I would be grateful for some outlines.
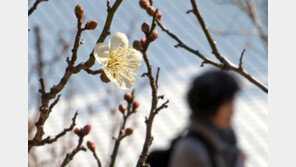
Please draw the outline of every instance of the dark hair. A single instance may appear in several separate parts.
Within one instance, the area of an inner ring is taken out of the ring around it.
[[[212,116],[216,114],[218,107],[222,104],[226,102],[232,101],[235,95],[240,89],[238,82],[234,76],[230,75],[229,72],[225,72],[221,70],[212,70],[205,72],[197,77],[193,82],[192,86],[189,90],[187,95],[187,99],[192,112],[192,117],[195,118],[201,117],[202,118],[207,118]]]

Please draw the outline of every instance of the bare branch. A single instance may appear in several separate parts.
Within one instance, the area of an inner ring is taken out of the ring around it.
[[[87,69],[83,69],[89,74],[94,75],[100,74],[104,71],[101,69],[97,70]]]
[[[28,16],[30,16],[37,8],[37,7],[39,4],[40,3],[44,1],[49,1],[47,0],[36,0],[32,7],[30,8],[28,12]]]
[[[82,147],[82,143],[85,136],[84,135],[80,135],[79,138],[78,144],[74,150],[70,153],[67,153],[67,154],[61,165],[61,167],[65,167],[74,157],[79,151],[85,151],[86,153],[87,149],[83,146]]]
[[[249,10],[247,10],[250,17],[254,23],[260,35],[260,36],[266,47],[268,47],[268,38],[264,31],[263,32],[263,28],[261,22],[257,13],[256,5],[254,4],[253,0],[246,0],[247,8]]]
[[[158,66],[156,77],[155,84],[156,82],[156,86],[158,89],[158,82],[160,70],[160,68]]]
[[[191,0],[191,1],[193,8],[193,12],[196,16],[200,22],[200,23],[209,43],[212,49],[212,52],[215,56],[220,62],[220,63],[214,61],[208,58],[199,52],[191,48],[182,42],[176,35],[172,33],[167,29],[164,26],[160,21],[157,21],[158,26],[172,38],[178,42],[178,46],[179,46],[196,55],[202,59],[203,61],[201,65],[202,66],[205,64],[210,64],[214,66],[223,70],[230,70],[235,72],[239,74],[255,85],[259,88],[266,93],[268,93],[268,88],[262,83],[252,76],[246,71],[244,69],[240,69],[238,66],[236,66],[232,63],[225,57],[221,54],[219,52],[216,46],[216,43],[212,38],[206,26],[194,0]]]
[[[156,109],[156,113],[157,113],[161,110],[168,107],[168,105],[167,105],[169,102],[169,100],[168,100],[165,102],[160,106]]]
[[[242,70],[243,68],[242,63],[243,65],[243,60],[242,62],[244,54],[245,53],[245,49],[244,49],[241,54],[239,61],[239,67],[238,68]]]
[[[130,101],[128,101],[127,111],[125,115],[123,112],[123,122],[120,128],[118,135],[118,137],[116,138],[113,137],[113,138],[115,141],[115,142],[111,157],[110,167],[114,167],[115,165],[116,159],[120,144],[121,140],[127,136],[127,134],[125,134],[125,129],[126,123],[128,119],[131,114],[136,113],[133,110],[132,106],[135,98],[135,89],[134,89],[131,94],[132,94],[132,97]]]
[[[91,150],[91,151],[93,154],[93,155],[97,162],[98,166],[98,167],[102,167],[102,164],[98,156],[99,155],[97,155],[95,150]]]
[[[81,24],[82,24],[80,20],[78,20],[78,25],[77,23],[78,30],[75,39],[74,45],[72,51],[72,55],[71,60],[67,59],[68,65],[62,78],[58,84],[53,86],[50,90],[50,92],[46,93],[45,94],[41,96],[41,104],[40,111],[45,110],[45,112],[41,112],[37,123],[35,124],[37,128],[37,131],[33,139],[34,143],[40,143],[44,134],[43,126],[49,115],[47,113],[48,108],[50,100],[52,99],[64,88],[72,74],[76,74],[82,70],[85,70],[90,68],[95,63],[95,59],[93,54],[93,50],[90,55],[88,60],[75,66],[75,62],[77,59],[77,53],[80,42],[80,38],[81,34],[85,29],[81,28]],[[109,32],[113,18],[114,14],[119,6],[121,4],[122,0],[116,0],[116,1],[112,7],[108,12],[107,18],[102,32],[97,42],[97,43],[102,42],[103,42],[110,33]],[[28,150],[29,153],[31,149],[34,146],[29,143]]]
[[[66,128],[60,133],[57,135],[56,135],[52,140],[50,136],[49,136],[45,139],[41,141],[38,145],[39,146],[47,144],[50,144],[57,141],[59,138],[63,136],[68,132],[72,131],[76,125],[76,119],[78,115],[78,113],[77,111],[72,119],[72,125],[71,123],[70,127]]]
[[[150,43],[152,42],[150,39],[151,35],[154,30],[156,26],[156,14],[158,10],[158,8],[154,14],[152,22],[150,31],[146,37],[146,42],[141,51],[143,55],[144,60],[147,67],[148,72],[147,74],[150,82],[150,86],[152,90],[152,102],[149,117],[145,117],[146,129],[146,134],[145,139],[141,153],[136,166],[138,167],[142,167],[146,165],[145,163],[148,155],[149,153],[149,149],[151,145],[153,140],[152,131],[152,127],[154,118],[158,112],[159,110],[156,113],[157,108],[158,100],[159,97],[157,92],[158,90],[157,81],[158,83],[159,71],[160,70],[158,67],[158,71],[155,80],[152,71],[152,67],[150,62],[146,53]]]

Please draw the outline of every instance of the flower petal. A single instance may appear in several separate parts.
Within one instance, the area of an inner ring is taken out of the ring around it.
[[[129,43],[127,36],[123,33],[119,32],[115,32],[111,37],[109,41],[109,49],[112,51],[119,47],[125,48],[123,47],[128,47],[128,43]]]
[[[103,69],[108,78],[118,86],[119,88],[124,89],[129,89],[133,86],[135,82],[135,78],[134,75],[130,74],[127,75],[129,76],[122,76],[115,73],[109,68],[107,66],[103,66]]]
[[[103,43],[100,43],[96,44],[96,45],[94,49],[94,55],[96,59],[100,64],[104,66],[105,65],[108,63],[109,59],[109,55],[110,51],[109,50],[108,45],[107,45]]]
[[[142,59],[143,59],[142,55],[138,50],[134,49],[129,49],[129,52],[133,52],[133,54],[128,56],[127,58],[129,63],[129,67],[134,69],[137,70],[141,65]]]

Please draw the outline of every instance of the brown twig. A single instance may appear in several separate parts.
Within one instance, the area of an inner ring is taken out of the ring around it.
[[[55,142],[61,137],[63,136],[68,132],[72,131],[76,125],[76,119],[78,115],[78,113],[77,111],[72,119],[72,125],[71,123],[70,127],[66,128],[60,133],[53,138],[53,139],[49,136],[41,141],[38,145],[39,146],[46,145],[44,144],[49,144]]]
[[[262,83],[252,76],[246,71],[242,68],[240,68],[229,61],[226,57],[219,53],[219,52],[216,46],[216,43],[212,38],[206,26],[194,0],[191,0],[191,1],[193,8],[193,12],[196,16],[200,22],[200,23],[209,43],[212,49],[212,52],[220,62],[221,63],[215,62],[215,61],[208,58],[198,51],[191,48],[182,41],[174,34],[171,32],[166,28],[164,26],[161,22],[157,21],[158,26],[172,38],[178,42],[177,47],[181,47],[190,52],[196,55],[202,59],[203,61],[201,65],[202,66],[205,64],[210,64],[214,66],[223,70],[230,70],[235,72],[239,74],[255,85],[259,88],[266,93],[268,93],[268,88]]]
[[[236,0],[232,0],[231,2],[238,6],[241,10],[246,12],[254,24],[256,28],[258,33],[259,33],[260,37],[261,38],[263,43],[266,48],[268,47],[268,37],[266,33],[264,31],[260,20],[258,15],[256,6],[253,0],[246,0],[244,4],[244,1]]]
[[[114,167],[115,165],[116,159],[120,144],[121,140],[127,136],[124,132],[127,120],[131,114],[135,113],[135,112],[132,107],[133,101],[134,103],[135,95],[135,89],[134,89],[131,94],[132,94],[132,97],[130,101],[128,101],[127,112],[123,114],[123,122],[119,131],[118,136],[117,138],[112,137],[115,141],[114,147],[112,152],[110,166],[108,167]]]
[[[63,89],[71,75],[74,73],[74,65],[77,58],[77,55],[81,34],[83,30],[81,26],[82,24],[81,20],[78,20],[78,22],[77,26],[78,30],[75,39],[74,45],[72,51],[72,57],[70,61],[67,57],[68,66],[63,77],[58,84],[53,86],[48,93],[45,90],[44,81],[41,77],[40,81],[41,85],[41,91],[40,89],[41,95],[41,99],[40,114],[38,122],[35,124],[37,128],[37,131],[34,137],[29,144],[28,148],[28,152],[30,152],[31,148],[34,146],[38,146],[42,139],[44,132],[43,126],[49,115],[53,107],[58,101],[60,96],[49,106],[49,103],[51,99],[55,98],[56,95]]]
[[[83,151],[87,151],[87,149],[83,146],[82,145],[83,140],[85,136],[84,135],[80,135],[79,138],[78,144],[74,150],[70,153],[67,153],[67,154],[61,165],[61,167],[65,167],[74,157],[78,152],[82,150]]]
[[[234,65],[225,57],[221,54],[219,52],[216,46],[216,41],[214,41],[202,17],[198,7],[195,0],[190,0],[193,8],[193,12],[196,17],[198,20],[203,30],[204,34],[205,34],[210,45],[212,49],[212,52],[216,57],[226,68],[226,69],[234,71],[242,75],[243,76],[258,87],[262,89],[265,93],[268,93],[268,88],[253,77],[245,71],[245,70]]]
[[[37,7],[39,4],[40,3],[44,1],[49,1],[47,0],[36,0],[31,8],[30,8],[28,12],[28,16],[30,16],[37,8]]]
[[[37,131],[34,137],[28,147],[28,151],[29,153],[32,148],[32,147],[38,145],[41,141],[44,134],[44,131],[43,126],[48,117],[49,105],[50,100],[52,99],[64,88],[72,74],[76,74],[82,70],[86,70],[90,68],[95,62],[95,57],[94,59],[93,50],[90,55],[88,60],[75,66],[75,62],[77,58],[77,53],[80,42],[80,38],[81,34],[84,29],[80,28],[82,23],[79,19],[77,24],[78,30],[75,39],[74,45],[72,51],[72,56],[70,61],[68,57],[67,59],[68,67],[67,67],[63,76],[59,83],[51,88],[49,92],[45,92],[45,89],[42,88],[41,98],[40,115],[38,120],[36,123]],[[109,32],[113,18],[113,16],[115,12],[119,6],[121,4],[122,0],[116,0],[116,1],[112,7],[108,12],[108,13],[104,28],[97,42],[104,42],[104,41],[108,34],[109,36]],[[41,87],[44,87],[41,82]],[[44,80],[42,79],[43,84]]]
[[[136,166],[138,167],[142,167],[147,164],[145,164],[147,157],[149,153],[149,149],[151,145],[153,140],[152,131],[152,127],[154,118],[158,112],[157,110],[158,100],[158,92],[157,94],[158,88],[157,83],[159,75],[159,67],[155,80],[152,71],[152,67],[147,55],[147,50],[151,41],[151,35],[156,26],[156,17],[157,9],[153,17],[151,28],[150,32],[146,36],[146,42],[141,51],[143,55],[144,60],[147,67],[148,72],[147,74],[150,82],[150,86],[152,90],[152,102],[149,117],[145,119],[146,127],[146,134],[145,139],[141,153]]]
[[[102,164],[98,156],[97,155],[95,150],[93,151],[91,150],[95,159],[96,159],[98,166],[98,167],[102,167]]]
[[[89,69],[85,69],[85,70],[88,74],[95,75],[100,74],[104,71],[102,69],[96,70]]]
[[[245,51],[245,49],[244,49],[241,54],[239,61],[239,67],[238,68],[242,70],[243,70],[243,65],[242,67],[243,62],[243,58]]]
[[[247,7],[248,11],[247,9],[249,15],[251,19],[255,25],[257,29],[258,33],[259,33],[262,40],[266,47],[268,47],[268,37],[263,30],[263,28],[261,22],[257,13],[256,6],[253,1],[254,0],[246,0]]]

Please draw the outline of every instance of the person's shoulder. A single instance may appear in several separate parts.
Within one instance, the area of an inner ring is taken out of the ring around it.
[[[170,159],[170,163],[172,167],[179,166],[196,166],[197,163],[201,166],[206,167],[210,164],[210,158],[207,152],[206,146],[198,139],[193,137],[187,137],[180,139],[175,145]]]
[[[193,137],[189,136],[191,137],[185,137],[181,139],[177,142],[174,150],[177,151],[177,150],[181,152],[186,153],[194,154],[203,155],[207,158],[207,149],[203,142],[197,138]]]

